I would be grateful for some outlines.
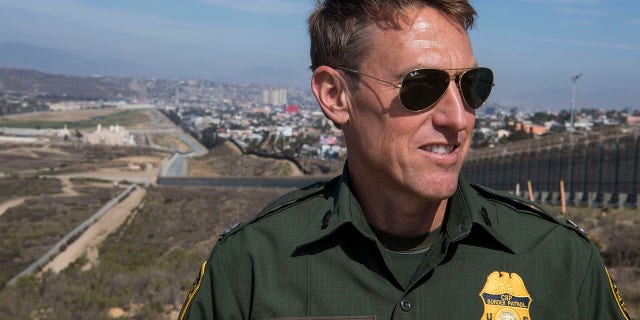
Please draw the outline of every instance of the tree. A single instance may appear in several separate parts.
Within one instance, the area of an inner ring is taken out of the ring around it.
[[[219,138],[217,134],[218,127],[214,125],[211,125],[211,126],[201,131],[202,143],[203,145],[209,149],[211,149],[220,144],[225,141],[224,140],[224,139]]]
[[[516,130],[513,134],[509,136],[508,140],[513,142],[517,141],[526,140],[530,138],[530,136],[524,128],[523,126],[518,130]]]
[[[487,147],[489,144],[489,140],[488,138],[485,134],[478,130],[477,130],[473,132],[471,146],[473,148],[478,148]]]
[[[554,116],[550,114],[543,112],[536,112],[531,119],[532,123],[542,125],[546,122],[554,119]]]

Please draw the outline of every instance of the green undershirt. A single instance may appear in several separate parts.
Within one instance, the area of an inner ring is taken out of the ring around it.
[[[442,235],[440,227],[430,232],[418,236],[408,237],[394,235],[380,230],[371,225],[371,228],[381,245],[381,253],[387,265],[394,276],[403,287],[407,287],[413,276],[417,268],[430,248]]]

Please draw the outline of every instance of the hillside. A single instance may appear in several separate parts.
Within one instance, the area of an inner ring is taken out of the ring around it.
[[[31,94],[55,98],[76,99],[82,100],[83,99],[91,100],[98,99],[118,99],[135,97],[139,94],[132,88],[136,88],[131,79],[124,78],[104,77],[84,77],[45,73],[31,70],[0,68],[0,94],[8,93]]]
[[[143,199],[131,213],[127,221],[105,239],[95,256],[83,256],[60,273],[47,272],[39,276],[24,277],[14,286],[0,289],[0,319],[176,319],[180,308],[203,260],[207,258],[220,233],[237,222],[251,218],[266,204],[289,190],[275,188],[181,187],[149,186]],[[30,258],[38,254],[35,250],[51,242],[53,237],[68,230],[72,226],[52,223],[66,219],[45,219],[51,215],[81,221],[83,217],[70,217],[71,212],[84,216],[106,201],[105,194],[118,191],[106,180],[69,178],[73,173],[120,169],[129,178],[138,173],[127,169],[129,163],[138,163],[136,159],[162,156],[148,150],[116,147],[26,146],[4,146],[0,154],[0,197],[0,204],[11,203],[12,199],[24,199],[21,204],[14,204],[0,216],[0,238],[10,245],[1,245],[0,258],[5,272],[18,269],[15,256]],[[640,220],[636,210],[623,209],[571,208],[566,215],[584,227],[600,248],[614,278],[633,316],[639,316],[640,292]],[[231,149],[220,148],[213,151],[208,157],[222,157],[227,152],[237,160]],[[51,196],[63,193],[65,188],[78,193],[56,198]],[[109,170],[102,176],[120,176]],[[38,233],[48,237],[38,241]],[[559,208],[550,208],[559,215]],[[158,158],[152,167],[158,168]],[[37,177],[47,174],[47,180]],[[231,167],[238,166],[232,160]],[[34,252],[28,256],[22,252]]]
[[[237,146],[230,142],[226,142],[221,145],[213,149],[207,154],[201,157],[196,158],[189,160],[189,176],[194,177],[242,176],[300,176],[304,174],[299,169],[293,162],[286,160],[273,159],[252,155],[243,155],[241,150]]]

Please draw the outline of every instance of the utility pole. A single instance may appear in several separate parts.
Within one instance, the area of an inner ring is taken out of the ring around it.
[[[575,109],[575,95],[576,83],[578,79],[582,77],[582,73],[577,73],[579,74],[575,74],[571,77],[572,83],[572,95],[570,109],[571,116],[570,123],[571,127],[570,128],[571,131],[574,131],[574,127]]]

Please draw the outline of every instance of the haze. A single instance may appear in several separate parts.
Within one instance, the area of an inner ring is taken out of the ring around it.
[[[257,82],[308,87],[309,66],[306,16],[313,6],[313,0],[192,0],[176,1],[142,0],[91,1],[69,0],[52,1],[46,0],[0,0],[0,44],[17,44],[46,51],[52,49],[95,63],[97,73],[115,73],[119,76],[185,78],[195,78],[236,82]],[[473,2],[480,16],[471,35],[479,65],[492,67],[496,74],[496,86],[489,103],[543,110],[568,109],[571,95],[571,76],[577,73],[584,74],[577,84],[576,108],[628,108],[635,111],[639,106],[635,93],[640,91],[640,82],[634,74],[640,70],[640,3],[636,0],[513,0],[509,1],[483,0]],[[37,66],[24,54],[18,59],[0,51],[0,66],[26,68]]]

